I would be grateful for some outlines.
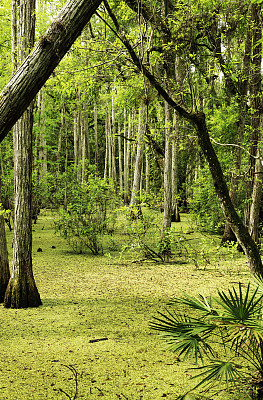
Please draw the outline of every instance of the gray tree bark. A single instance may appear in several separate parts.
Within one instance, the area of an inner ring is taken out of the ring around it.
[[[165,149],[164,172],[164,204],[163,223],[162,240],[166,240],[165,236],[169,233],[171,227],[172,213],[172,111],[170,107],[166,101],[165,103]]]
[[[259,215],[261,203],[262,195],[263,171],[263,162],[260,149],[258,146],[257,151],[257,157],[255,161],[254,178],[253,189],[252,193],[250,210],[249,221],[249,232],[254,241],[257,243],[259,242]],[[263,118],[261,115],[260,120],[260,127],[259,132],[260,131],[258,139],[260,143],[262,139]]]
[[[95,161],[96,171],[96,175],[98,175],[98,165],[99,159],[98,142],[98,130],[97,121],[98,123],[97,114],[97,106],[95,102],[94,107],[94,131],[95,149]]]
[[[172,222],[180,222],[180,218],[178,200],[178,146],[179,124],[179,117],[175,111],[174,114],[174,130],[172,144]]]
[[[1,213],[2,209],[1,205],[2,201],[1,196],[1,175],[0,177],[0,303],[4,302],[4,298],[6,290],[10,277],[9,265],[8,254],[6,238],[5,229],[5,223],[3,214]]]
[[[130,151],[131,145],[130,147],[131,129],[131,112],[129,112],[128,119],[128,124],[127,139],[126,136],[126,108],[124,111],[124,164],[124,201],[127,206],[129,203],[130,196],[130,192],[129,187],[130,187],[129,182],[130,156]]]
[[[103,0],[69,0],[53,22],[35,46],[33,50],[25,59],[9,82],[4,88],[0,94],[0,140],[1,142],[29,105],[74,42],[90,19]]]
[[[261,94],[262,88],[261,82],[262,68],[262,17],[261,6],[257,4],[252,4],[252,16],[253,28],[252,32],[253,40],[252,56],[251,77],[250,89],[251,95],[251,109],[252,113],[251,120],[251,135],[250,140],[251,144],[250,153],[251,154],[250,163],[251,178],[248,187],[251,186],[249,195],[252,195],[250,208],[248,211],[248,227],[253,239],[257,242],[259,238],[259,211],[262,192],[262,165],[261,160],[252,156],[260,156],[260,150],[262,135],[262,98]]]
[[[47,173],[48,169],[47,162],[47,144],[45,132],[45,119],[44,115],[45,107],[45,99],[43,90],[41,90],[38,94],[37,99],[38,97],[38,101],[39,123],[39,129],[38,146],[39,144],[38,153],[38,160],[40,161],[39,172],[39,176],[40,180],[46,180]]]
[[[140,198],[141,176],[142,169],[143,149],[144,144],[143,141],[143,121],[142,123],[143,116],[143,112],[141,107],[139,110],[139,117],[137,135],[137,147],[135,164],[133,182],[131,197],[130,204],[131,211],[135,218],[136,217],[140,215],[141,215]]]
[[[116,188],[117,180],[116,159],[116,124],[115,117],[114,102],[114,98],[112,95],[112,116],[111,135],[111,139],[112,157],[112,179],[114,183],[114,184]]]
[[[121,136],[121,130],[120,123],[118,123],[118,149],[119,167],[119,189],[122,196],[123,194],[123,152]]]
[[[33,102],[18,121],[13,129],[14,157],[14,198],[15,202],[14,217],[13,256],[13,261],[11,275],[6,291],[4,301],[4,306],[8,308],[17,308],[36,307],[42,304],[34,279],[32,265],[32,139],[33,117]],[[32,46],[34,41],[35,27],[35,0],[20,0],[19,7],[18,52],[18,62],[22,62]]]

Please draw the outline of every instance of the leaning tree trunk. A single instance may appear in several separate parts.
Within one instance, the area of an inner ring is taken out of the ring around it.
[[[14,140],[14,197],[15,201],[14,218],[13,255],[13,261],[11,275],[5,294],[4,303],[5,307],[17,308],[36,307],[42,304],[34,279],[32,267],[32,140],[33,118],[33,102],[19,120],[13,130]],[[35,28],[35,0],[20,0],[19,11],[18,61],[22,62],[25,56],[32,45],[34,40]]]
[[[15,123],[27,108],[38,92],[50,76],[53,71],[70,48],[99,6],[103,0],[69,0],[58,15],[57,17],[37,43],[30,55],[29,54],[9,82],[4,88],[0,94],[0,141],[2,141]]]

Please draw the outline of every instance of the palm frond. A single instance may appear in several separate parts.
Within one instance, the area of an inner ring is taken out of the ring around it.
[[[224,311],[224,315],[219,317],[223,321],[228,322],[232,321],[236,324],[237,322],[241,323],[245,323],[250,320],[253,320],[261,311],[262,306],[261,301],[263,297],[263,294],[257,297],[258,291],[257,287],[250,296],[250,284],[248,284],[245,294],[243,296],[242,290],[241,283],[239,283],[239,291],[237,292],[235,288],[229,289],[227,294],[224,292],[218,291],[219,299],[215,299],[222,307]]]
[[[242,367],[230,361],[212,360],[211,364],[204,366],[196,368],[203,371],[190,379],[201,379],[200,382],[191,390],[195,390],[201,386],[205,387],[206,389],[210,389],[216,385],[221,385],[219,386],[225,385],[226,389],[228,390],[234,387],[237,389],[241,388],[246,391],[247,381],[247,374],[243,373],[241,370]]]
[[[173,315],[170,313],[167,315],[159,313],[162,318],[154,317],[155,321],[150,323],[150,327],[155,330],[159,331],[161,335],[169,345],[169,350],[178,353],[179,356],[184,355],[183,361],[187,358],[194,358],[196,363],[197,363],[199,357],[203,362],[203,354],[210,354],[214,356],[213,350],[207,340],[216,327],[216,325],[205,321],[180,315]]]
[[[178,304],[183,305],[185,305],[192,309],[204,312],[204,313],[209,314],[215,315],[218,313],[212,307],[212,301],[210,297],[209,301],[203,294],[199,294],[198,297],[194,297],[190,296],[184,292],[184,297],[180,298],[175,298],[167,304],[172,305]]]
[[[258,288],[259,293],[262,293],[263,295],[263,278],[259,276],[253,276],[251,280],[252,284],[257,288]]]

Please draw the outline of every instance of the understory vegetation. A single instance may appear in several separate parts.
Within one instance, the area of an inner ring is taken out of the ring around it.
[[[182,214],[181,221],[172,226],[176,238],[181,237],[180,251],[174,254],[174,259],[164,264],[137,254],[129,244],[132,229],[124,231],[121,218],[117,220],[114,233],[104,238],[104,255],[95,256],[88,250],[83,254],[75,254],[64,239],[54,233],[57,213],[42,210],[34,227],[33,238],[33,255],[34,273],[43,303],[39,309],[7,310],[1,306],[1,399],[62,399],[71,398],[96,399],[101,396],[105,399],[174,399],[197,384],[190,379],[194,374],[191,363],[182,363],[182,358],[170,352],[149,325],[159,311],[164,313],[170,300],[187,288],[187,292],[197,296],[201,288],[204,296],[216,295],[218,288],[238,288],[239,282],[246,285],[250,277],[244,256],[233,249],[219,246],[221,238],[194,232],[188,215]],[[238,394],[222,392],[218,399],[238,399]],[[10,256],[12,234],[7,231]],[[116,248],[120,240],[130,249]],[[161,219],[161,212],[155,211],[156,222]],[[74,370],[76,375],[78,389],[76,395]]]

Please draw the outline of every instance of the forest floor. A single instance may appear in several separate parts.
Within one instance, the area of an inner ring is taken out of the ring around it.
[[[189,379],[192,373],[190,367],[181,362],[169,351],[156,332],[149,329],[149,322],[157,315],[157,311],[164,311],[167,303],[173,296],[178,296],[183,289],[193,294],[215,295],[218,288],[225,289],[231,286],[248,282],[250,276],[244,255],[218,247],[220,238],[206,236],[196,241],[196,252],[203,252],[203,263],[186,260],[164,264],[149,262],[133,262],[131,255],[125,258],[73,254],[64,240],[54,233],[53,215],[42,213],[33,229],[33,255],[34,275],[43,303],[41,307],[34,309],[11,310],[0,307],[1,328],[0,353],[0,400],[60,399],[75,398],[75,377],[68,367],[72,365],[77,372],[78,394],[76,398],[85,400],[102,398],[106,400],[122,399],[137,400],[160,399],[165,398],[172,400],[189,388]],[[7,231],[11,264],[12,252],[11,247],[12,233]],[[176,230],[185,229],[186,215],[181,223],[176,224]]]

